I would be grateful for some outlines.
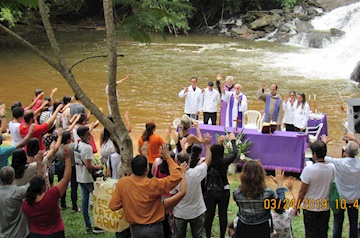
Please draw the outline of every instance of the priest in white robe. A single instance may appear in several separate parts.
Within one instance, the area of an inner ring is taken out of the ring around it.
[[[227,127],[238,128],[242,128],[243,126],[244,118],[244,114],[247,110],[248,107],[247,102],[247,98],[242,92],[242,87],[239,83],[234,86],[234,91],[230,92],[224,90],[222,94],[222,101],[223,99],[226,103],[227,101],[226,113],[226,117],[225,126]],[[240,120],[242,121],[237,121]]]

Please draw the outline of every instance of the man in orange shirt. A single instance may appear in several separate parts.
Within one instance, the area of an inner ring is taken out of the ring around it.
[[[166,145],[161,146],[162,157],[165,158],[169,166],[170,175],[162,179],[154,178],[150,179],[146,176],[149,170],[149,166],[147,158],[145,156],[141,155],[136,156],[131,162],[131,167],[133,171],[133,174],[129,176],[121,178],[117,184],[115,191],[110,202],[109,207],[111,210],[115,211],[123,207],[125,219],[131,226],[133,237],[147,237],[151,238],[156,237],[163,237],[163,230],[161,222],[165,216],[164,206],[162,200],[162,194],[168,193],[171,190],[180,182],[183,176],[180,168],[172,159]]]

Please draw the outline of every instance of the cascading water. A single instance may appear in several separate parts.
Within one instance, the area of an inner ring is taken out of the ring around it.
[[[294,73],[294,70],[309,78],[342,79],[348,79],[355,67],[357,62],[360,61],[360,2],[338,8],[324,15],[313,20],[311,23],[314,27],[314,31],[330,32],[330,28],[336,28],[346,33],[339,39],[332,43],[328,43],[323,49],[311,49],[307,48],[299,49],[299,52],[282,55],[277,63],[282,64],[291,68],[288,73]]]

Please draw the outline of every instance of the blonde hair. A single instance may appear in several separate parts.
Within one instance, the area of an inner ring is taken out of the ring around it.
[[[183,130],[186,130],[190,128],[192,122],[191,118],[187,115],[186,114],[182,116],[180,124],[180,128]]]

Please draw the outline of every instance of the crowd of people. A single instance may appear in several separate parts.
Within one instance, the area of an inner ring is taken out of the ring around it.
[[[271,177],[278,187],[275,191],[265,185],[266,173],[260,161],[248,161],[244,164],[240,178],[240,186],[231,194],[238,207],[236,220],[228,222],[228,209],[231,193],[227,173],[228,166],[235,161],[238,153],[235,134],[231,132],[228,139],[232,144],[232,153],[224,155],[224,138],[220,136],[217,142],[211,145],[211,134],[202,134],[197,123],[198,116],[203,110],[205,123],[217,124],[217,107],[221,101],[220,125],[242,127],[244,113],[247,109],[247,98],[242,92],[242,86],[234,83],[233,76],[227,76],[222,86],[222,74],[217,74],[215,90],[213,82],[209,82],[207,88],[203,90],[197,87],[198,78],[190,77],[191,85],[180,91],[179,97],[185,97],[185,114],[181,118],[178,130],[173,132],[171,126],[167,127],[165,138],[155,134],[157,126],[153,121],[146,122],[144,131],[138,140],[138,154],[131,161],[132,174],[121,174],[122,152],[105,127],[102,131],[100,141],[101,149],[97,147],[91,132],[100,122],[89,122],[91,114],[76,97],[65,96],[62,100],[54,99],[57,88],[53,89],[49,97],[45,97],[43,90],[36,90],[34,99],[27,108],[20,102],[15,102],[11,107],[13,119],[7,124],[5,117],[5,105],[0,105],[1,132],[9,129],[13,145],[0,147],[0,206],[3,210],[0,214],[0,237],[65,237],[66,230],[59,211],[66,208],[66,191],[70,181],[72,212],[82,212],[86,232],[100,233],[105,231],[93,226],[89,213],[89,206],[94,188],[94,179],[92,171],[104,171],[104,175],[119,180],[108,207],[114,211],[123,208],[125,219],[131,227],[116,233],[115,237],[186,237],[187,227],[189,222],[192,237],[212,236],[212,229],[217,206],[219,219],[220,237],[225,237],[227,228],[230,237],[292,237],[291,220],[303,210],[306,237],[327,237],[330,209],[323,201],[329,201],[330,185],[335,181],[345,207],[334,215],[333,237],[341,237],[345,208],[347,209],[350,223],[350,237],[357,237],[358,211],[357,203],[360,196],[360,161],[356,157],[360,142],[350,133],[344,138],[349,141],[345,147],[345,159],[334,159],[326,156],[326,143],[330,140],[326,136],[310,145],[315,164],[305,167],[300,177],[301,185],[299,193],[291,199],[285,199],[285,192],[292,191],[293,184],[290,180],[284,187],[284,173],[279,167]],[[279,126],[284,124],[288,131],[305,131],[309,109],[304,93],[297,94],[292,90],[284,101],[277,92],[277,84],[270,85],[270,93],[266,93],[264,83],[255,96],[265,102],[264,121],[276,121]],[[131,132],[130,114],[125,112],[125,122],[127,129]],[[79,185],[81,193],[81,208],[77,205]],[[192,125],[196,130],[196,135],[188,134]],[[93,154],[98,152],[102,155],[98,161]],[[171,137],[175,142],[175,149],[170,144]],[[58,182],[54,183],[54,175],[58,175]],[[200,156],[205,147],[205,158]],[[293,200],[288,207],[288,200]],[[11,165],[8,159],[12,156]],[[310,207],[311,200],[315,205]],[[128,77],[118,82],[124,82]],[[0,135],[0,145],[3,139]]]

